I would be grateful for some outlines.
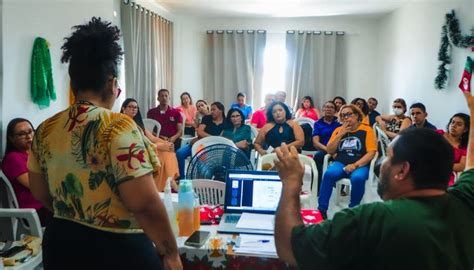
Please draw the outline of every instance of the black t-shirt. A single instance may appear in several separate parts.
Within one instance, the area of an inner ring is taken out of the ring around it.
[[[213,122],[212,117],[211,115],[207,115],[203,117],[202,120],[201,124],[207,125],[205,126],[207,127],[203,130],[207,133],[214,136],[219,136],[224,128],[225,127],[225,123],[224,120],[221,124],[217,125]]]

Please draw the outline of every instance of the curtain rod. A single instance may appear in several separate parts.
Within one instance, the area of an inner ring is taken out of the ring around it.
[[[154,17],[158,17],[160,20],[169,24],[173,22],[163,17],[157,13],[145,8],[139,4],[132,2],[129,0],[123,0],[122,3],[126,5],[130,5],[131,7],[135,7],[135,9],[140,9],[140,11],[145,13],[146,15],[150,14],[150,16]]]
[[[229,34],[234,32],[234,31],[238,34],[243,34],[245,32],[249,33],[253,33],[255,32],[259,34],[267,33],[266,32],[266,30],[207,30],[206,33],[209,34],[213,34],[215,31],[218,34],[223,34],[224,32]]]
[[[289,34],[293,34],[297,33],[301,35],[304,34],[322,35],[320,34],[328,35],[333,35],[334,33],[337,35],[345,35],[345,32],[343,31],[308,31],[298,30],[300,31],[294,30],[289,30],[285,33]]]

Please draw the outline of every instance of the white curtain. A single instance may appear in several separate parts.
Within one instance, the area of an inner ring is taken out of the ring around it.
[[[219,101],[223,103],[227,109],[231,102],[235,102],[237,93],[242,92],[246,94],[248,104],[260,106],[261,102],[261,94],[263,71],[263,59],[266,40],[266,32],[261,30],[257,31],[248,30],[250,31],[207,31],[207,42],[204,81],[204,98],[210,102]]]
[[[145,113],[151,108],[155,107],[157,103],[156,99],[157,91],[162,88],[172,90],[172,43],[173,23],[133,2],[121,3],[121,21],[124,44],[125,57],[126,97],[135,98],[138,102],[142,113]]]
[[[347,93],[346,84],[346,59],[345,36],[344,32],[298,31],[287,31],[286,38],[287,60],[286,80],[287,100],[295,110],[299,107],[300,101],[302,97],[307,95],[312,97],[316,107],[320,108],[325,101],[330,100],[337,95],[345,97]]]

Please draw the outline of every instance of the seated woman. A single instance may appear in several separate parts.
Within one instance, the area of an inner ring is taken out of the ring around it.
[[[228,111],[226,121],[226,126],[222,133],[221,137],[222,136],[231,140],[235,143],[237,147],[245,153],[247,157],[250,157],[251,143],[251,130],[250,126],[246,125],[245,122],[244,116],[241,110],[236,108],[233,108]]]
[[[336,103],[336,112],[335,116],[337,117],[339,116],[340,108],[344,105],[346,105],[346,101],[343,97],[339,96],[335,96],[337,97],[334,97],[332,101],[333,101],[335,105]]]
[[[174,144],[170,142],[164,140],[154,135],[149,131],[145,129],[140,111],[138,104],[136,100],[132,98],[127,98],[123,103],[121,107],[121,112],[131,117],[135,122],[139,128],[143,131],[145,135],[156,147],[156,152],[158,156],[160,163],[160,169],[157,176],[155,178],[155,183],[157,188],[159,192],[163,192],[165,187],[166,181],[168,177],[172,178],[171,185],[174,190],[178,190],[178,188],[175,179],[179,178],[179,173],[177,160],[176,155],[174,152]]]
[[[181,106],[177,107],[177,109],[184,113],[185,117],[185,126],[184,133],[185,135],[189,135],[193,137],[195,136],[195,129],[196,127],[194,121],[197,110],[196,106],[193,105],[191,95],[187,92],[183,92],[180,96],[181,102]]]
[[[32,125],[27,119],[19,118],[15,118],[8,123],[7,130],[7,142],[6,151],[1,165],[3,172],[12,185],[20,208],[32,208],[36,210],[40,219],[42,226],[46,226],[52,218],[52,213],[43,206],[40,202],[35,199],[30,191],[30,185],[27,165],[28,161],[28,151],[30,150],[34,134],[34,130]]]
[[[327,211],[332,190],[335,183],[343,178],[350,178],[351,184],[351,199],[349,207],[353,207],[359,204],[364,194],[365,186],[365,182],[368,178],[369,172],[369,165],[377,150],[375,135],[372,129],[367,125],[361,123],[364,116],[360,109],[352,104],[341,106],[339,119],[342,124],[342,126],[335,129],[327,145],[327,152],[335,157],[335,161],[329,166],[323,176],[318,200],[319,204],[318,208],[324,216]]]
[[[314,107],[313,99],[309,96],[304,96],[300,105],[300,107],[297,111],[295,115],[295,119],[296,118],[304,117],[312,119],[316,122],[320,117],[320,113],[318,109]]]
[[[335,116],[336,110],[336,105],[331,101],[327,101],[323,107],[323,113],[322,118],[315,122],[313,129],[312,139],[313,145],[317,150],[313,158],[317,166],[318,172],[322,172],[322,169],[325,155],[327,154],[327,150],[326,146],[334,130],[341,125]],[[321,184],[322,173],[318,173],[318,190]]]
[[[210,111],[209,106],[206,101],[202,100],[198,100],[196,103],[196,105],[197,111],[195,115],[194,122],[195,129],[197,129],[201,123],[202,122],[202,118],[207,115],[210,115]]]
[[[410,127],[412,123],[410,117],[405,115],[407,108],[405,100],[401,98],[398,98],[393,101],[392,108],[394,114],[390,115],[382,115],[376,118],[376,120],[389,138],[394,139],[398,134],[398,133],[406,128]]]
[[[201,123],[197,129],[197,133],[198,137],[189,144],[184,146],[177,150],[176,154],[178,160],[179,170],[181,177],[185,177],[185,159],[192,155],[192,145],[199,139],[210,136],[219,136],[223,130],[225,125],[225,109],[224,105],[220,102],[215,102],[211,104],[211,114],[203,117]]]
[[[369,111],[369,109],[368,104],[366,100],[362,98],[356,98],[351,101],[351,104],[355,105],[360,109],[364,116],[361,122],[363,124],[370,126],[369,115],[368,117]]]
[[[278,147],[283,143],[285,143],[290,146],[294,146],[299,150],[304,144],[304,134],[302,129],[297,122],[291,119],[291,115],[287,106],[282,102],[277,101],[273,103],[267,110],[267,123],[259,131],[254,144],[255,149],[260,155],[264,155]],[[264,146],[270,147],[265,151]]]
[[[455,173],[461,172],[464,170],[466,162],[466,152],[468,141],[468,136],[470,128],[470,116],[466,114],[462,113],[458,113],[452,116],[447,126],[447,131],[445,132],[442,130],[437,130],[438,133],[442,134],[447,141],[452,145],[454,152],[454,156],[453,173],[450,178],[449,182],[449,186],[454,184],[455,177]]]

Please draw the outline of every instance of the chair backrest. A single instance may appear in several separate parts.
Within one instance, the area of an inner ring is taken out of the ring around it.
[[[300,118],[296,118],[295,120],[300,126],[304,124],[309,124],[313,129],[315,121],[313,119],[306,117],[298,117]]]
[[[1,170],[0,171],[0,207],[3,208],[19,208],[19,206],[17,198],[13,188],[10,182]]]
[[[301,163],[310,167],[311,169],[311,176],[312,174],[311,184],[310,188],[313,199],[317,199],[318,193],[318,171],[315,163],[314,160],[305,155],[299,154],[299,159]],[[257,164],[257,170],[262,170],[265,164],[265,170],[273,170],[274,160],[278,158],[277,157],[275,153],[271,153],[260,157]]]
[[[377,137],[378,151],[380,151],[380,157],[385,157],[387,153],[387,148],[391,141],[390,140],[386,134],[379,126],[374,124],[373,128],[375,132]]]
[[[182,136],[184,136],[185,132],[185,130],[186,116],[184,112],[180,111],[180,112],[182,119]]]
[[[144,118],[146,119],[143,119],[143,124],[144,122],[145,129],[151,132],[156,136],[159,136],[161,128],[161,124],[157,121],[153,119],[148,118]]]
[[[234,142],[226,138],[219,136],[210,136],[203,138],[195,142],[192,147],[192,156],[193,156],[199,151],[208,146],[216,144],[223,144],[231,146],[237,148],[237,147]]]
[[[224,205],[225,184],[224,182],[207,179],[192,179],[193,188],[199,199],[201,205],[205,204],[212,205]]]
[[[255,140],[258,135],[258,129],[254,126],[250,124],[249,125],[251,129],[251,138],[253,144]]]

